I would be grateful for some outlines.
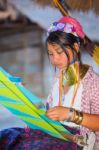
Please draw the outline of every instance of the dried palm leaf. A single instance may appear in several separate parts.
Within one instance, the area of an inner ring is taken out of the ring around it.
[[[67,8],[70,8],[72,10],[84,11],[85,12],[91,10],[92,10],[97,14],[99,14],[99,0],[64,0],[64,1],[67,6],[69,7]],[[37,3],[38,4],[42,6],[46,6],[50,5],[51,6],[55,6],[53,4],[53,0],[32,0],[32,1]],[[63,0],[60,0],[62,1],[63,1]]]

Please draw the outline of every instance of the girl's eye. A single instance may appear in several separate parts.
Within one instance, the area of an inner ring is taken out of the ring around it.
[[[48,55],[53,55],[53,53],[49,51],[47,51]]]
[[[53,54],[49,54],[49,56],[53,56]]]
[[[58,49],[57,48],[56,53],[59,54],[63,53],[63,50],[62,49]],[[48,51],[48,53],[47,51],[48,55],[52,56],[54,54],[52,52]]]
[[[48,51],[48,55],[52,56],[53,54],[54,53],[49,53]]]

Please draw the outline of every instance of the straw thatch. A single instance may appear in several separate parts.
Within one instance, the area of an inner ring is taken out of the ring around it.
[[[69,8],[72,10],[76,10],[85,12],[91,10],[92,10],[97,14],[99,14],[99,0],[64,0],[68,7]],[[53,0],[32,0],[34,1],[42,6],[46,6],[51,5],[49,6],[54,6]]]

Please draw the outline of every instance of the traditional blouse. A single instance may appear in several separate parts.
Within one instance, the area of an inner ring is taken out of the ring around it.
[[[51,108],[55,106],[58,106],[59,100],[59,78],[55,78],[57,79],[55,80],[51,94],[52,95],[49,95],[47,102],[49,104],[47,104],[49,108]],[[68,107],[70,108],[72,101],[75,87],[74,86],[74,85],[70,87],[69,91],[65,94],[62,95],[62,106]],[[73,108],[78,109],[76,110],[81,110],[81,102],[82,88],[82,84],[80,81],[79,89],[78,87],[77,93],[75,97],[75,102],[73,106]],[[74,123],[71,123],[70,121],[70,123],[65,121],[61,121],[62,124],[72,127],[77,127],[79,126]]]
[[[81,82],[77,92],[76,99],[73,107],[86,113],[93,114],[99,114],[99,76],[93,71],[92,67],[90,67],[85,76]],[[50,95],[48,97],[47,104],[47,108],[52,108],[50,107],[58,106],[59,96],[59,79],[57,76],[54,81],[54,82]],[[71,102],[73,94],[73,91],[74,87],[72,86],[66,95],[63,96],[63,106],[70,107]],[[87,132],[88,133],[91,133],[92,131],[87,128],[81,126],[80,129],[81,134],[85,136]],[[96,136],[96,140],[99,141],[99,132],[95,132]],[[66,125],[75,126],[75,124],[73,123],[67,124],[69,123],[65,123]],[[63,121],[62,123],[64,123]]]

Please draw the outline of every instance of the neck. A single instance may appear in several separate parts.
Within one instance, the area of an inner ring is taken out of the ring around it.
[[[89,66],[87,65],[83,65],[85,64],[81,65],[78,63],[80,62],[74,62],[76,63],[71,65],[68,67],[69,68],[62,71],[63,76],[62,79],[63,77],[62,83],[63,81],[63,87],[68,85],[69,86],[73,85],[77,83],[81,80],[82,80],[88,70]]]

